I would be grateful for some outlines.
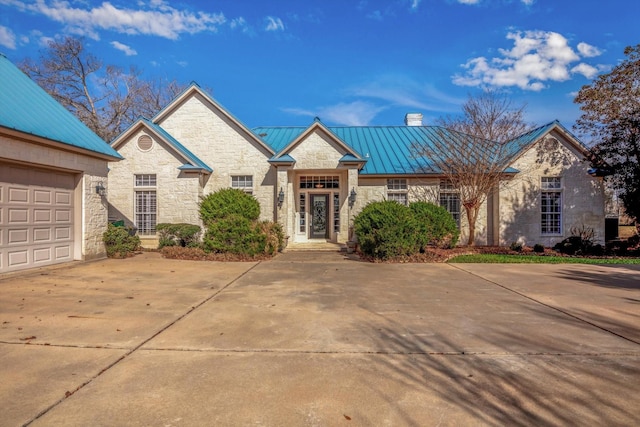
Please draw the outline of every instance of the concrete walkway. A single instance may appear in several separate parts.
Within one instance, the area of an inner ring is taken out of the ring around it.
[[[372,425],[537,425],[638,425],[640,416],[640,266],[415,264],[373,264],[360,262],[339,253],[290,252],[261,263],[215,263],[166,260],[151,252],[124,260],[107,260],[0,277],[0,425],[138,426],[251,425],[367,426]]]

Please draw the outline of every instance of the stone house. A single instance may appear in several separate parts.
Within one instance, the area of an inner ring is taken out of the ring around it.
[[[0,54],[0,273],[77,260],[88,260],[107,256],[101,236],[109,224],[106,194],[108,163],[120,160],[120,155],[35,83],[4,56]]]
[[[421,169],[410,149],[416,143],[429,144],[441,128],[422,125],[422,114],[407,114],[404,126],[361,126],[339,127],[327,126],[317,119],[307,127],[259,127],[250,129],[196,85],[192,84],[151,120],[141,118],[110,144],[125,160],[110,165],[109,182],[110,220],[123,220],[136,228],[146,245],[151,247],[157,244],[155,224],[167,222],[200,224],[197,205],[203,196],[222,188],[233,187],[250,193],[260,202],[262,219],[280,221],[291,243],[335,242],[344,243],[350,240],[353,217],[370,201],[388,199],[404,203],[420,200],[429,200],[445,206],[459,223],[464,240],[467,228],[459,197],[440,172]],[[604,239],[604,199],[601,179],[587,175],[588,164],[584,161],[585,147],[558,122],[554,121],[509,142],[511,153],[509,167],[505,169],[503,182],[484,204],[477,225],[476,244],[507,245],[515,241],[530,245],[539,243],[550,246],[568,236],[573,226],[592,227],[599,241]]]

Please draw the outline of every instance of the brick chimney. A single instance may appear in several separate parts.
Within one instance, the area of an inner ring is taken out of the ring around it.
[[[421,113],[407,113],[405,117],[405,125],[408,126],[422,126],[423,114]]]

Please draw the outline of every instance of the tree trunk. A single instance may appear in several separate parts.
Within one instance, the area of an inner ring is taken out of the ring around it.
[[[476,223],[479,210],[479,206],[471,205],[469,206],[464,206],[467,215],[467,219],[469,227],[469,233],[467,245],[470,246],[475,246],[475,237]]]

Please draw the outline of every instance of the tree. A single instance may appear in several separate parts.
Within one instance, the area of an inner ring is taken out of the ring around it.
[[[591,137],[595,143],[591,150],[591,161],[597,170],[611,173],[613,187],[618,190],[627,215],[636,221],[636,227],[640,228],[640,44],[625,48],[624,53],[627,58],[607,73],[595,79],[592,84],[583,86],[573,102],[580,104],[582,113],[575,126],[580,133]]]
[[[59,102],[75,115],[97,134],[106,141],[112,140],[141,116],[152,117],[185,87],[174,81],[164,81],[163,79],[143,80],[141,71],[132,66],[128,70],[112,65],[104,66],[101,60],[86,50],[83,39],[67,37],[60,41],[51,41],[41,54],[38,62],[26,58],[20,65],[21,69]]]
[[[515,152],[508,143],[532,128],[523,121],[525,106],[514,108],[507,96],[491,89],[476,97],[470,96],[462,108],[463,112],[462,116],[441,118],[438,122],[440,126],[435,131],[435,137],[431,139],[430,144],[416,144],[412,149],[415,157],[422,158],[430,171],[442,174],[453,189],[458,192],[461,204],[464,207],[469,228],[467,245],[475,245],[476,222],[482,205],[493,191],[497,189],[505,176],[505,172]]]
[[[469,95],[467,100],[462,107],[463,115],[453,117],[449,116],[438,119],[437,124],[445,128],[492,141],[504,143],[530,130],[531,126],[524,121],[524,116],[526,108],[525,104],[518,107],[514,106],[511,100],[503,93],[496,90],[487,90],[476,96]]]

